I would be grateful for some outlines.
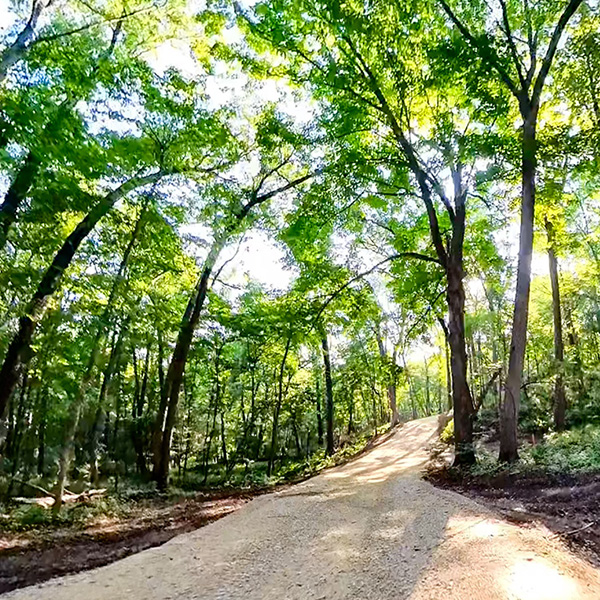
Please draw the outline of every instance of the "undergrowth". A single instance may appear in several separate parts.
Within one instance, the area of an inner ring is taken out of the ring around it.
[[[200,492],[214,493],[221,491],[226,493],[238,491],[267,489],[283,483],[297,481],[313,475],[326,468],[344,463],[365,449],[376,435],[380,435],[387,430],[388,426],[382,426],[376,433],[357,435],[352,442],[346,445],[331,456],[326,456],[323,449],[303,460],[290,461],[281,465],[273,476],[267,477],[265,461],[240,466],[228,473],[223,466],[222,470],[214,469],[205,482],[202,472],[190,472],[185,479],[176,477],[167,495],[162,495],[167,502],[195,496]],[[100,497],[87,498],[84,502],[77,502],[63,505],[59,516],[53,516],[51,509],[37,504],[17,504],[11,501],[0,505],[0,531],[19,532],[37,529],[67,527],[82,529],[88,526],[95,520],[102,517],[127,518],[131,512],[136,503],[158,497],[155,485],[131,481],[122,483],[118,492],[113,488],[110,493]]]
[[[66,527],[83,528],[87,526],[94,520],[100,517],[113,517],[122,518],[128,516],[130,509],[130,503],[122,497],[107,496],[99,498],[93,498],[81,503],[65,504],[58,516],[53,516],[51,509],[35,504],[14,505],[10,504],[1,508],[0,521],[0,530],[17,532],[48,527]]]
[[[497,455],[484,446],[477,447],[477,463],[469,468],[469,473],[476,477],[493,476],[502,473],[517,474],[541,472],[554,475],[559,474],[578,474],[600,472],[600,425],[588,425],[560,433],[555,432],[546,434],[540,442],[534,445],[525,443],[519,450],[519,461],[510,465],[498,462]],[[448,438],[445,429],[440,438],[445,442],[444,437]]]

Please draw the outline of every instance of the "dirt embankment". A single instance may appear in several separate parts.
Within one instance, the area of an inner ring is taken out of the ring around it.
[[[51,528],[37,529],[22,533],[0,532],[0,593],[42,582],[54,577],[102,566],[143,550],[160,545],[179,534],[191,531],[233,512],[249,500],[253,494],[234,494],[228,493],[200,494],[196,497],[177,500],[155,499],[138,502],[125,519],[104,517],[96,520],[83,530],[75,528]]]

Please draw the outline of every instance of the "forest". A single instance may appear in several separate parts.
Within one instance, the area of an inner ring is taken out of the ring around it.
[[[404,2],[304,0],[215,1],[151,0],[1,0],[0,7],[0,494],[3,500],[49,492],[57,516],[66,495],[99,488],[188,489],[259,486],[306,475],[362,448],[373,436],[410,419],[454,411],[444,435],[454,446],[454,464],[469,470],[486,452],[478,442],[481,430],[492,431],[498,446],[485,464],[514,464],[537,443],[534,459],[547,460],[553,444],[563,450],[557,468],[600,469],[600,8],[595,0],[408,0]]]

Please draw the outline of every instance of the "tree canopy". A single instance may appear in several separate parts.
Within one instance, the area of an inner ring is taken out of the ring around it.
[[[517,461],[521,433],[556,431],[600,419],[597,361],[600,356],[598,147],[600,64],[597,3],[583,0],[344,2],[321,0],[264,0],[254,3],[33,0],[10,4],[0,42],[0,465],[10,495],[15,480],[38,480],[53,486],[57,512],[69,481],[117,481],[124,476],[166,487],[257,483],[304,472],[389,425],[452,409],[456,464],[469,465],[477,459],[477,433],[483,422],[498,430],[501,461]]]

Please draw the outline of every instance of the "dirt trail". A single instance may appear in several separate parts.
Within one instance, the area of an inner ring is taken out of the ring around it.
[[[572,554],[543,527],[519,527],[502,520],[479,505],[452,492],[437,489],[418,478],[419,471],[426,459],[425,447],[435,436],[436,418],[410,422],[387,441],[355,461],[283,491],[259,497],[231,515],[194,532],[177,537],[160,547],[148,550],[105,567],[12,592],[5,598],[45,600],[149,600],[233,599],[256,600],[347,599],[474,600],[598,600],[600,596],[600,572]]]

